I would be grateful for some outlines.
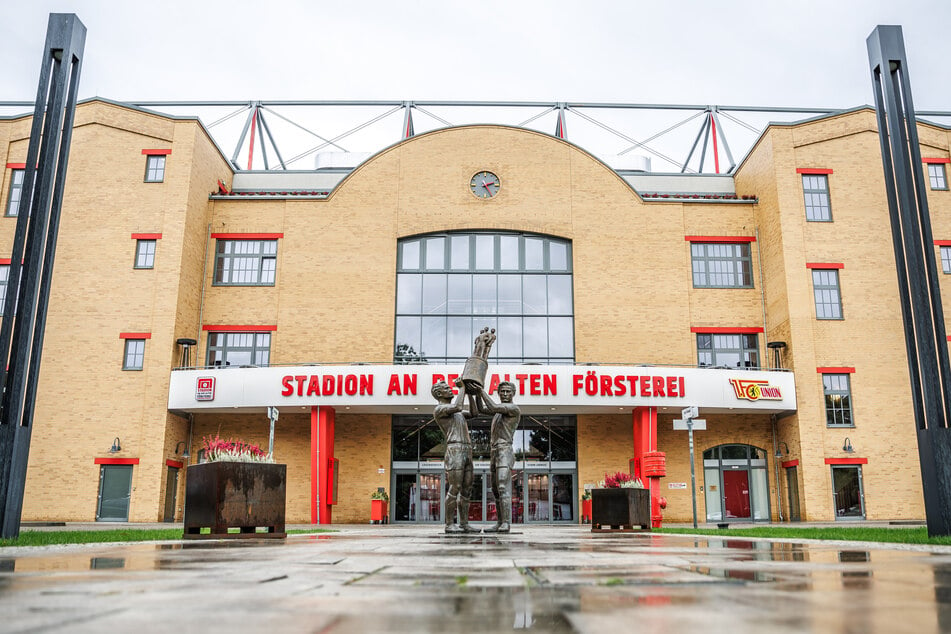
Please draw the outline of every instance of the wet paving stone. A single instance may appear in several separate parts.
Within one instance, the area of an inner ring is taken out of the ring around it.
[[[951,632],[951,549],[917,549],[880,545],[781,542],[643,534],[594,535],[584,527],[526,527],[516,534],[443,538],[430,527],[340,527],[339,533],[293,537],[281,542],[175,542],[4,549],[0,554],[0,632],[186,631],[221,632],[261,631],[341,633],[354,632],[505,632],[523,630],[546,632],[677,632],[695,629],[710,632]]]

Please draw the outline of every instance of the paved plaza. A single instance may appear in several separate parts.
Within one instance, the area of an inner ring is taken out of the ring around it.
[[[85,545],[0,549],[0,631],[5,632],[348,632],[638,632],[951,632],[951,548],[833,542],[784,542],[726,537],[694,537],[654,534],[593,533],[585,526],[550,527],[520,526],[510,535],[446,536],[435,526],[338,526],[335,533],[290,536],[287,540],[237,540]]]

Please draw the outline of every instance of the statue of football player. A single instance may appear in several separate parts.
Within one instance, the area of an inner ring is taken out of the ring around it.
[[[498,387],[499,403],[495,403],[482,388],[478,396],[478,408],[481,413],[494,414],[491,425],[490,439],[491,445],[490,464],[492,489],[496,500],[497,522],[495,527],[487,528],[484,532],[509,532],[511,527],[512,491],[512,469],[514,465],[513,438],[520,420],[520,409],[512,402],[515,394],[515,384],[504,380]]]
[[[448,384],[441,380],[433,385],[431,394],[439,403],[434,410],[434,418],[445,439],[445,464],[447,484],[447,492],[445,502],[445,533],[454,533],[479,532],[468,525],[469,496],[474,478],[471,440],[467,420],[472,414],[463,408],[463,403],[466,393],[460,380],[455,381],[459,387],[458,395],[453,402],[453,392]]]

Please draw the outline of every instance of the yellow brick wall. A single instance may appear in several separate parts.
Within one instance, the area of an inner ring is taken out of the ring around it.
[[[271,363],[388,362],[392,360],[396,247],[400,237],[464,229],[540,232],[572,240],[577,362],[696,364],[695,327],[758,327],[762,362],[767,360],[766,341],[786,341],[783,364],[796,372],[799,411],[777,421],[778,439],[789,446],[785,459],[799,460],[803,520],[832,520],[832,492],[827,458],[851,457],[840,451],[846,435],[862,459],[868,519],[916,518],[923,515],[897,289],[874,120],[867,110],[791,126],[769,127],[735,174],[738,194],[757,194],[758,203],[645,202],[609,168],[571,144],[540,133],[497,126],[468,126],[423,135],[386,149],[356,170],[326,200],[208,200],[219,179],[231,185],[231,169],[196,121],[175,120],[97,101],[79,106],[67,180],[23,519],[91,520],[95,516],[99,457],[106,457],[114,436],[124,449],[117,457],[141,459],[134,472],[131,519],[160,520],[165,496],[165,460],[176,458],[175,445],[188,437],[188,418],[166,411],[170,367],[177,365],[179,336],[200,341],[192,363],[204,363],[208,324],[273,324]],[[336,521],[367,521],[369,492],[389,484],[390,416],[337,413],[336,456],[342,461]],[[274,287],[213,287],[214,241],[208,233],[281,233]],[[752,236],[754,289],[693,289],[687,235]],[[579,485],[598,481],[606,471],[626,470],[633,454],[630,414],[578,416]],[[276,438],[289,469],[288,521],[310,521],[310,412],[282,413]],[[769,416],[707,415],[710,431],[698,432],[698,451],[725,442],[751,443],[770,452],[770,496],[777,511]],[[818,367],[850,366],[856,427],[827,429]],[[660,449],[668,452],[668,477],[661,485],[670,502],[668,518],[689,518],[689,495],[664,483],[689,479],[684,433],[669,430],[671,412],[661,412]],[[845,320],[816,321],[809,262],[839,262]],[[806,223],[798,167],[829,168],[833,223]],[[200,439],[202,432],[266,441],[267,421],[262,415],[198,415],[191,439]],[[0,154],[7,162],[25,162],[29,118],[0,121]],[[143,372],[122,372],[122,332],[151,332]],[[160,232],[155,270],[133,271],[134,233]],[[936,239],[951,239],[951,192],[929,192]],[[493,200],[474,199],[467,186],[472,174],[485,168],[501,176],[502,190]],[[171,147],[164,183],[144,184],[145,148]],[[921,125],[925,156],[947,156],[948,131]],[[15,219],[0,217],[0,251],[9,250]],[[4,169],[0,205],[6,205],[11,170]]]

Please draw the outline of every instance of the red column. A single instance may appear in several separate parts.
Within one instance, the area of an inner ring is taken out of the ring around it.
[[[638,407],[633,412],[634,475],[641,480],[650,491],[651,498],[652,527],[660,527],[662,521],[660,487],[660,478],[664,467],[658,467],[657,436],[657,412],[656,407]],[[645,470],[645,457],[648,453],[651,464]],[[664,460],[660,453],[660,461]]]
[[[334,441],[335,410],[331,407],[320,407],[314,406],[311,410],[311,523],[316,524],[331,524],[332,516],[332,508],[329,488],[332,484],[331,466],[333,461]]]

